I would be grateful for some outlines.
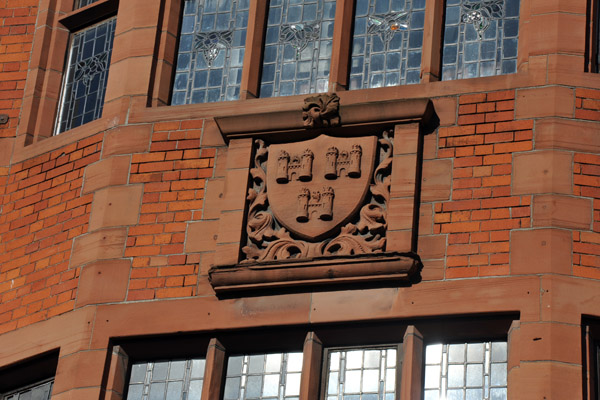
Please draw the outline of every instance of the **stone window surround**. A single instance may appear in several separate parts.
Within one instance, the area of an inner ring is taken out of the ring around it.
[[[583,316],[582,329],[582,342],[583,364],[584,394],[585,398],[592,400],[598,400],[600,396],[600,320],[597,316]]]
[[[210,103],[165,107],[169,101],[179,25],[180,1],[167,0],[163,8],[157,0],[154,6],[145,1],[146,15],[134,20],[130,16],[137,0],[132,0],[119,6],[118,0],[101,0],[72,12],[74,0],[41,0],[23,103],[23,111],[17,134],[15,160],[23,160],[125,123],[153,122],[180,119],[234,115],[244,101],[244,108],[262,109],[288,102],[294,99],[254,99],[260,80],[258,74],[250,72],[259,70],[261,59],[262,36],[256,27],[261,24],[249,23],[242,87],[242,99],[235,102]],[[119,70],[109,75],[103,117],[63,133],[49,143],[26,149],[31,144],[41,142],[53,135],[52,128],[56,113],[70,31],[80,29],[93,15],[94,21],[117,13],[117,29],[110,70],[116,70],[113,64],[120,63]],[[427,2],[420,84],[350,91],[346,91],[349,65],[342,53],[348,54],[351,39],[349,30],[345,33],[341,27],[351,22],[353,17],[353,0],[338,1],[336,16],[336,28],[330,78],[330,91],[338,91],[341,97],[379,101],[395,98],[411,98],[462,93],[465,89],[463,81],[444,82],[437,85],[430,84],[439,80],[441,39],[444,5],[443,0]],[[519,50],[519,70],[518,74],[469,79],[468,85],[472,91],[524,86],[528,79],[527,68],[529,55]],[[123,76],[129,76],[141,66],[143,57],[133,54],[132,43],[127,39],[144,40],[155,45],[149,50],[139,49],[151,53],[152,65],[131,84],[122,85]],[[250,21],[260,21],[266,17],[266,7],[257,7],[263,1],[251,0]],[[152,36],[138,34],[143,30],[154,32]],[[122,28],[123,20],[128,20],[129,26]],[[137,58],[135,67],[126,63],[134,64],[133,58]]]
[[[176,336],[166,336],[151,338],[129,338],[114,341],[109,376],[116,376],[117,370],[123,373],[128,370],[127,366],[135,362],[160,361],[191,358],[206,358],[202,400],[221,400],[228,355],[253,354],[264,354],[293,351],[303,351],[302,376],[300,386],[300,400],[324,399],[325,382],[328,373],[326,362],[329,350],[351,349],[356,348],[364,349],[391,346],[397,346],[396,398],[400,400],[420,399],[423,392],[423,367],[426,345],[438,343],[464,343],[481,340],[490,341],[506,341],[518,323],[511,319],[519,317],[512,315],[486,315],[487,324],[482,324],[476,316],[449,319],[443,322],[438,320],[412,321],[372,321],[355,325],[340,324],[325,326],[274,327],[266,332],[256,331],[227,331],[215,334],[203,333],[187,337],[182,341]],[[109,380],[107,389],[121,393],[128,384],[129,377],[125,375],[124,379]],[[509,369],[512,350],[509,342]]]

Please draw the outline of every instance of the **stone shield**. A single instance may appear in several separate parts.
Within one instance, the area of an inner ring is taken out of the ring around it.
[[[363,203],[371,182],[378,139],[374,136],[343,138],[321,135],[313,139],[294,143],[274,144],[270,146],[267,164],[267,196],[274,216],[288,230],[303,239],[311,241],[322,240],[351,219]]]

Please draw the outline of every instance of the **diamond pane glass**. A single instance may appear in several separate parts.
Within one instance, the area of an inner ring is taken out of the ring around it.
[[[19,389],[15,391],[5,395],[0,395],[1,400],[50,400],[52,392],[53,381],[49,381],[43,383],[34,385],[23,389]]]
[[[298,400],[300,389],[300,379],[302,367],[302,352],[296,353],[286,353],[234,356],[229,357],[223,399],[228,400],[261,399],[275,399]]]
[[[96,25],[76,33],[72,35],[67,63],[67,71],[63,84],[60,106],[57,123],[56,132],[60,133],[97,119],[101,117],[103,106],[115,30],[116,18],[112,18]]]
[[[470,78],[515,73],[517,69],[517,55],[518,45],[520,0],[448,0],[446,4],[446,13],[442,62],[442,80],[448,80]]]
[[[425,9],[425,0],[357,0],[356,4],[350,73],[350,89],[373,88],[377,87],[402,85],[420,82],[420,75]]]
[[[271,0],[268,15],[267,28],[265,37],[263,63],[260,90],[260,97],[270,97],[321,92],[327,92],[330,67],[334,19],[336,2],[329,0]]]
[[[327,398],[343,400],[382,400],[395,397],[395,387],[397,350],[393,348],[375,348],[373,349],[361,349],[330,351],[328,361]]]
[[[185,0],[177,55],[175,76],[171,102],[174,105],[213,102],[239,99],[239,94],[248,19],[249,0]]]
[[[427,345],[425,357],[426,362],[425,371],[424,396],[425,400],[448,400],[452,399],[471,400],[486,400],[490,399],[505,400],[507,396],[507,342],[481,342],[480,343],[446,344]]]
[[[133,364],[130,377],[127,398],[127,400],[172,400],[189,399],[200,400],[202,391],[205,363],[205,359],[192,359],[188,360],[176,360],[156,362],[146,362]]]

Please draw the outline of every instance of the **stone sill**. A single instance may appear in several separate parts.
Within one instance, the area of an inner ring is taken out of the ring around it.
[[[290,261],[283,261],[242,263],[234,265],[213,267],[209,272],[210,283],[217,294],[230,294],[238,292],[259,291],[263,292],[276,289],[295,289],[310,286],[326,287],[344,284],[400,283],[411,283],[413,279],[417,277],[422,267],[419,255],[412,253],[382,253],[360,256],[328,257]]]

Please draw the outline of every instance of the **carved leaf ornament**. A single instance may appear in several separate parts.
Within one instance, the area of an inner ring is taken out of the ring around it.
[[[344,138],[334,138],[323,134],[313,139],[301,142],[268,145],[262,140],[255,140],[254,164],[250,171],[252,179],[247,198],[249,202],[247,221],[247,245],[242,249],[247,258],[243,262],[257,262],[329,256],[341,256],[385,251],[387,220],[387,207],[390,189],[392,152],[393,145],[389,132],[384,132],[381,137],[371,136]]]

